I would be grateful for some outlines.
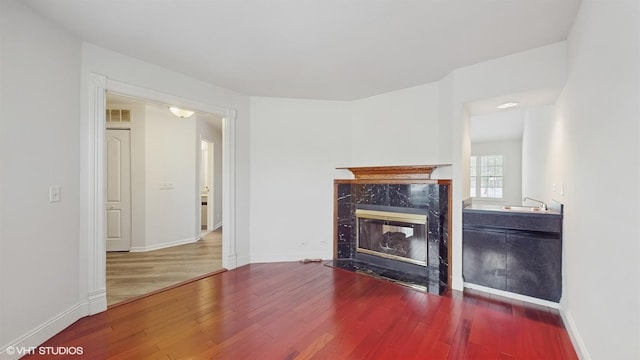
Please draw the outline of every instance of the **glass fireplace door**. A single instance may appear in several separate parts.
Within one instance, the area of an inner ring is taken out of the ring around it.
[[[366,210],[356,209],[357,223],[357,251],[363,253],[404,261],[420,265],[426,266],[427,254],[426,224],[427,216],[423,214],[413,214],[383,211]]]

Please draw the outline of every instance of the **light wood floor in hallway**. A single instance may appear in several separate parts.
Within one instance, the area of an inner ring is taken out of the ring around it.
[[[108,306],[137,297],[222,269],[221,253],[222,255],[222,228],[205,235],[199,242],[152,251],[135,253],[127,252],[111,252],[107,253],[106,277],[107,299]]]

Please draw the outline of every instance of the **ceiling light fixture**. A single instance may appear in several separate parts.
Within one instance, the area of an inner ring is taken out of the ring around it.
[[[520,104],[517,102],[507,102],[497,106],[498,109],[506,109],[518,106]]]
[[[170,109],[169,110],[176,116],[183,119],[188,118],[194,114],[196,112],[192,111],[183,109],[176,107],[172,106],[168,108]]]

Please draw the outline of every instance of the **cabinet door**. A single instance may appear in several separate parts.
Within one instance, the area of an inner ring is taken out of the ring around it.
[[[507,258],[506,237],[504,232],[496,231],[475,230],[463,229],[463,274],[465,282],[476,284],[502,290],[506,290],[506,274]]]
[[[562,244],[560,239],[532,235],[514,234],[507,234],[507,291],[557,302],[560,298],[562,289],[561,266],[561,260]]]

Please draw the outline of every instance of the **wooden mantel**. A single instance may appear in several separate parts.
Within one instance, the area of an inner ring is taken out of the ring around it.
[[[427,180],[431,178],[431,174],[438,165],[411,165],[407,166],[382,166],[360,167],[348,167],[336,168],[339,169],[346,169],[353,173],[356,179],[368,179],[372,180],[385,179],[393,180],[404,179]]]

